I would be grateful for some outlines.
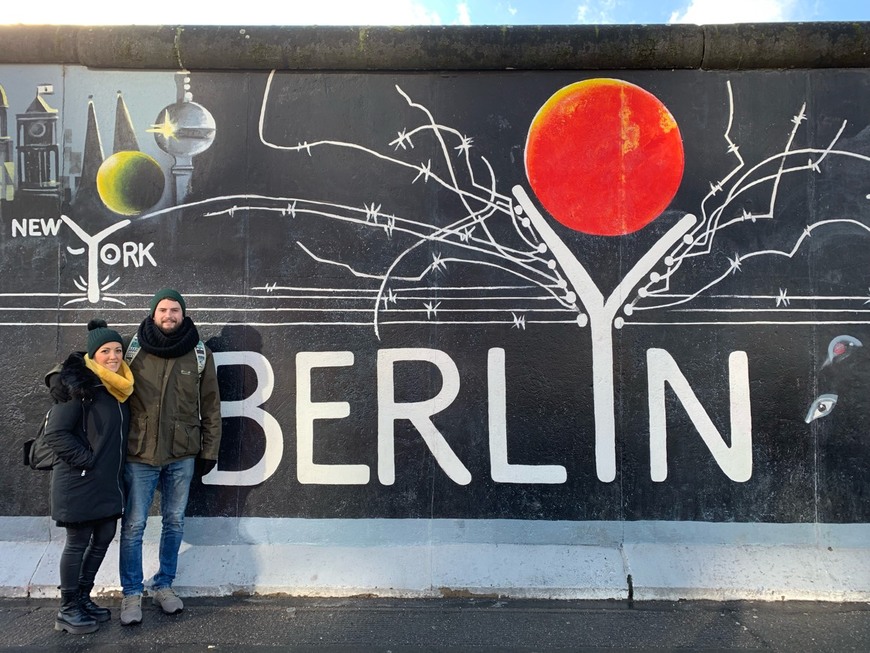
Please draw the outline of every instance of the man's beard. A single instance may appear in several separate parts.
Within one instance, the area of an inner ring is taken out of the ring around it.
[[[176,322],[174,325],[167,329],[161,324],[156,325],[161,332],[165,335],[169,336],[174,334],[180,329],[182,322]]]

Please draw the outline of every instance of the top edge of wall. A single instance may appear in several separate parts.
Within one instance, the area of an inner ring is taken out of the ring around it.
[[[771,23],[698,26],[684,25],[364,27],[312,26],[295,27],[243,26],[116,26],[95,27],[0,25],[0,64],[76,64],[93,68],[132,69],[241,70],[545,70],[688,69],[732,70],[816,68],[858,68],[870,66],[870,22],[832,22],[828,23]]]

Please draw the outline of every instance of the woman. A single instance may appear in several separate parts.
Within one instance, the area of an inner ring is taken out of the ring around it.
[[[133,392],[133,377],[123,358],[122,338],[102,320],[91,320],[88,325],[87,354],[72,353],[60,369],[60,380],[71,398],[52,407],[45,430],[45,440],[61,459],[51,471],[51,517],[66,530],[66,541],[60,562],[60,585],[62,604],[54,626],[55,630],[81,634],[97,631],[98,623],[110,619],[110,611],[95,604],[90,597],[96,575],[115,532],[124,505],[123,476],[129,425],[129,410],[126,401]]]

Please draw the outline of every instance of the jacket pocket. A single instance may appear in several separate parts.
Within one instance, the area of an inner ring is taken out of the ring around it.
[[[127,453],[132,456],[137,457],[142,456],[145,447],[148,423],[147,415],[143,415],[131,423],[128,436]]]
[[[175,422],[174,435],[172,445],[172,453],[173,457],[180,457],[190,455],[195,455],[199,453],[201,440],[200,431],[200,426],[198,423],[194,424],[179,421]]]
[[[194,358],[192,362],[185,359],[177,361],[174,377],[175,394],[174,407],[180,417],[184,418],[186,413],[191,416],[196,414],[198,405],[200,381]]]

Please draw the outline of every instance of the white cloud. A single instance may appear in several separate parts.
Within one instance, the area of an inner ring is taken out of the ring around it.
[[[208,24],[221,25],[422,25],[442,24],[438,12],[427,8],[424,0],[378,0],[374,2],[361,2],[357,0],[246,0],[240,2],[230,2],[223,0],[187,0],[173,4],[170,14],[154,9],[158,5],[110,0],[91,0],[84,4],[60,0],[44,0],[39,3],[18,2],[4,3],[0,21],[9,24],[23,23],[30,24],[123,24],[156,25],[163,24],[198,25]]]
[[[691,0],[685,10],[673,12],[668,22],[673,23],[708,24],[721,24],[743,22],[777,22],[794,20],[794,11],[796,7],[796,0]]]
[[[470,15],[470,11],[467,2],[459,2],[456,7],[457,14],[457,18],[454,24],[465,25],[470,25],[472,24]]]
[[[577,23],[586,24],[607,24],[615,22],[615,12],[621,3],[617,0],[590,0],[577,5],[576,16]]]

